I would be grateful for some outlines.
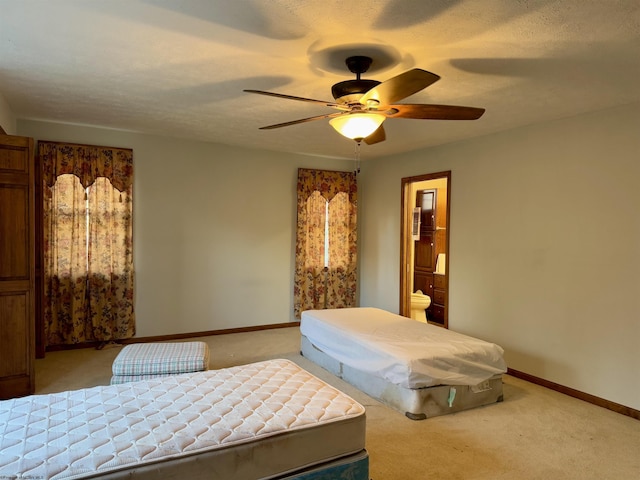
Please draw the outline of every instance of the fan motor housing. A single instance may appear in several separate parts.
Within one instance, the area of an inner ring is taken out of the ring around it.
[[[331,89],[333,97],[337,100],[345,96],[358,95],[363,95],[368,91],[381,83],[380,81],[363,79],[358,79],[354,80],[349,80],[340,82],[333,85]]]

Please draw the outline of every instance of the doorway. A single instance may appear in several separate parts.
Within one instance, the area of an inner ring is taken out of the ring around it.
[[[427,322],[448,328],[449,278],[449,243],[451,171],[402,178],[401,255],[400,288],[400,314],[411,318],[411,294],[419,290],[430,298],[431,302],[426,311]]]

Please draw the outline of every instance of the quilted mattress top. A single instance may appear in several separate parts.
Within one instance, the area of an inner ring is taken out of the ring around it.
[[[182,457],[251,442],[289,432],[364,415],[365,408],[346,395],[287,360],[272,360],[232,368],[185,374],[165,378],[13,399],[0,402],[0,478],[39,478],[44,479],[85,478],[177,457]]]

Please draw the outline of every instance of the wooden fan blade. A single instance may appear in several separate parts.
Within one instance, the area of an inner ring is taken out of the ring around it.
[[[287,122],[266,126],[259,128],[262,129],[273,129],[293,125],[323,119],[327,118],[331,118],[343,115],[343,113],[336,112],[334,113],[323,115],[306,118]]]
[[[306,98],[265,91],[257,90],[250,90],[246,89],[248,90],[243,90],[244,92],[270,96],[292,100],[302,101],[312,103],[321,104],[330,107],[338,108],[343,106],[334,102]]]
[[[441,78],[437,75],[421,69],[412,69],[385,81],[371,89],[362,96],[359,101],[363,105],[368,106],[368,101],[376,101],[382,106],[389,105],[416,93],[434,83]]]
[[[410,104],[396,104],[394,105],[389,105],[390,110],[383,112],[389,118],[431,119],[442,120],[474,120],[480,118],[486,110],[482,108],[448,105]]]
[[[369,145],[370,145],[381,142],[385,140],[386,140],[386,135],[383,124],[382,126],[381,124],[373,133],[364,139],[364,142]]]

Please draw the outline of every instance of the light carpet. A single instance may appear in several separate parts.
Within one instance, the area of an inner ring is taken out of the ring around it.
[[[296,327],[188,339],[207,342],[211,355],[210,368],[215,369],[275,358],[287,358],[351,396],[367,408],[367,449],[370,455],[370,476],[374,480],[441,479],[516,479],[520,480],[591,479],[640,480],[640,421],[507,375],[504,379],[504,402],[421,421],[414,421],[368,396],[299,355],[300,335]],[[112,347],[100,351],[91,349],[51,352],[36,362],[36,394],[109,384],[111,375],[111,364],[122,347]]]

